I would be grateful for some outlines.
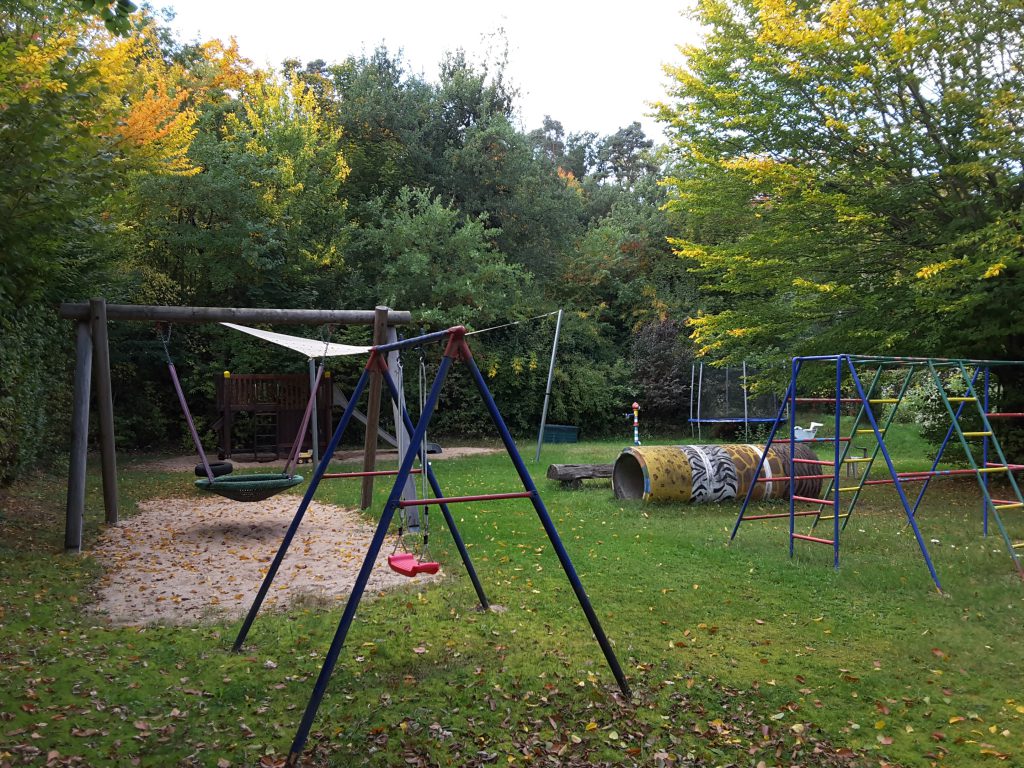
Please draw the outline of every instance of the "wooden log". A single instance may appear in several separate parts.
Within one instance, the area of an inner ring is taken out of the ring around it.
[[[94,298],[90,300],[91,312],[91,332],[93,339],[93,372],[95,379],[101,443],[101,460],[102,480],[105,514],[105,522],[109,525],[118,525],[118,495],[112,390],[106,311],[106,302],[101,298]]]
[[[241,324],[263,323],[320,325],[326,323],[344,325],[373,325],[376,319],[376,310],[318,310],[296,309],[199,307],[106,304],[107,320],[190,323],[234,322]],[[89,320],[91,311],[89,303],[62,303],[59,312],[60,318],[81,321]],[[407,311],[388,310],[387,323],[393,325],[407,324],[411,322],[411,313]]]
[[[81,553],[85,506],[86,484],[86,470],[92,367],[92,339],[89,322],[85,320],[76,323],[76,364],[74,382],[71,453],[70,457],[65,530],[65,551],[71,553]]]
[[[598,478],[612,478],[613,464],[553,464],[548,467],[546,478],[560,481],[565,487],[577,489],[582,487],[582,480]]]

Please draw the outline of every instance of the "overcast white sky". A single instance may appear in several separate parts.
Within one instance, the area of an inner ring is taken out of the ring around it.
[[[496,30],[504,29],[510,48],[509,77],[520,90],[520,118],[525,129],[539,127],[545,113],[561,121],[568,133],[589,130],[606,135],[638,119],[650,138],[661,141],[661,127],[647,116],[649,102],[665,97],[663,64],[681,62],[676,45],[697,41],[697,27],[682,14],[690,0],[639,0],[612,3],[605,0],[509,0],[500,4],[479,0],[437,0],[431,3],[402,0],[348,3],[341,0],[294,0],[290,3],[234,0],[158,0],[157,6],[169,5],[178,15],[173,25],[185,40],[237,37],[242,53],[260,65],[278,66],[285,57],[333,62],[352,54],[369,53],[383,42],[391,51],[403,50],[409,67],[434,81],[437,65],[445,51],[463,47],[474,60],[480,60]]]

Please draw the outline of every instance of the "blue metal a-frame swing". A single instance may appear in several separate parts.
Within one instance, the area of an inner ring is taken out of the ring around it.
[[[440,508],[481,604],[486,610],[488,602],[448,506],[452,503],[497,498],[526,498],[530,499],[622,693],[628,698],[630,691],[623,672],[558,533],[465,340],[466,328],[458,326],[446,330],[374,347],[341,419],[326,449],[234,643],[234,651],[240,649],[346,428],[372,373],[380,373],[396,405],[401,402],[396,384],[388,372],[386,353],[432,342],[447,342],[437,374],[415,428],[404,408],[400,410],[406,427],[412,434],[410,445],[417,448],[407,452],[396,475],[393,486],[358,574],[289,752],[288,765],[297,764],[360,601],[395,513],[400,507],[429,504]],[[467,367],[525,489],[521,492],[462,497],[445,497],[429,464],[424,460],[422,464],[435,499],[402,501],[401,496],[417,455],[421,452],[425,434],[438,402],[443,382],[454,362],[463,362]]]

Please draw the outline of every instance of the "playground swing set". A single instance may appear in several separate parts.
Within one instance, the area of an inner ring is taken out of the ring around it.
[[[630,691],[623,672],[551,518],[465,340],[466,330],[459,326],[442,331],[373,347],[366,365],[324,454],[310,480],[302,499],[234,642],[234,650],[240,650],[267,594],[321,480],[333,477],[355,477],[363,473],[326,473],[330,458],[351,421],[355,404],[374,375],[383,380],[406,429],[411,431],[410,449],[402,458],[399,469],[373,473],[394,476],[392,488],[385,504],[290,749],[288,764],[295,765],[300,758],[309,733],[372,571],[396,512],[419,507],[435,506],[440,509],[483,610],[489,609],[489,603],[449,507],[453,504],[492,500],[529,499],[544,529],[622,693],[629,698]],[[523,491],[449,497],[445,496],[424,451],[426,431],[436,408],[444,381],[454,363],[463,363],[467,368],[520,480]],[[388,352],[442,341],[445,345],[438,371],[422,405],[418,423],[413,424],[404,405],[402,394],[385,361]],[[392,554],[392,569],[406,568],[409,575],[436,572],[436,563],[418,558],[412,553]],[[405,484],[414,473],[424,477],[433,494],[430,498],[402,499]],[[418,471],[412,467],[418,456],[420,465]]]
[[[65,526],[65,551],[81,552],[85,513],[87,455],[93,378],[95,378],[105,522],[110,525],[118,524],[118,489],[108,331],[109,321],[146,322],[167,325],[239,322],[322,326],[327,325],[367,325],[373,327],[373,343],[384,343],[397,325],[411,322],[411,314],[379,306],[372,310],[327,310],[107,304],[103,298],[95,298],[86,303],[65,303],[60,306],[59,317],[75,322],[75,370],[73,382],[71,441]],[[224,475],[230,468],[207,461],[201,464],[200,488],[244,501],[254,501],[268,497],[301,483],[303,478],[290,472],[256,475]],[[379,409],[379,383],[371,389],[364,448],[364,470],[372,470],[375,464]],[[166,354],[171,378],[197,448],[201,448],[168,348]],[[367,507],[372,496],[373,472],[368,472],[362,487],[363,508]],[[323,343],[303,338],[305,343],[323,347]],[[310,407],[303,420],[308,424]]]
[[[749,487],[729,538],[734,540],[743,522],[784,518],[789,519],[789,553],[792,558],[797,541],[832,546],[834,568],[839,568],[840,539],[866,486],[893,485],[937,591],[943,590],[917,520],[919,508],[931,481],[941,477],[975,476],[982,495],[983,535],[987,536],[993,520],[1018,573],[1024,580],[1024,567],[1003,520],[1003,512],[1024,509],[1024,500],[1015,473],[1024,470],[1024,464],[1009,464],[991,422],[1006,419],[1024,419],[1024,413],[998,412],[991,410],[991,369],[1024,365],[1021,361],[842,355],[793,357],[789,385],[769,434],[766,447],[756,471],[757,480]],[[931,381],[951,421],[929,471],[896,471],[885,438],[915,374],[921,372]],[[774,441],[785,443],[787,438],[776,437],[789,414],[789,452],[793,459],[789,466],[788,488],[796,488],[796,481],[815,478],[826,482],[822,493],[814,497],[788,492],[789,512],[749,514],[755,484],[773,481],[760,475],[767,451]],[[833,437],[801,437],[797,434],[796,409],[800,405],[833,406],[834,426]],[[805,367],[823,364],[835,366],[835,397],[799,397],[798,376]],[[963,449],[970,467],[965,469],[937,469],[954,434]],[[797,442],[831,444],[831,459],[801,458],[795,455]],[[884,397],[883,372],[904,371],[895,397]],[[1009,498],[993,498],[989,482],[992,475],[1007,477]],[[851,427],[843,437],[840,422],[841,409],[850,404],[858,409]],[[869,455],[853,456],[852,441],[875,440]],[[858,481],[843,483],[842,468],[857,464],[862,466]],[[870,470],[880,455],[888,471],[888,478],[870,478]],[[963,394],[951,394],[941,372],[961,380]],[[812,517],[809,533],[796,532],[796,517]],[[819,474],[797,477],[798,463],[819,468]],[[905,484],[923,482],[914,502],[910,503]],[[831,522],[831,537],[815,534],[820,522]],[[974,417],[981,429],[964,428],[963,418]],[[877,406],[892,406],[883,418],[874,415]],[[969,441],[981,439],[981,458],[976,458],[977,446]],[[856,396],[843,395],[846,380]],[[866,387],[863,372],[873,371]]]

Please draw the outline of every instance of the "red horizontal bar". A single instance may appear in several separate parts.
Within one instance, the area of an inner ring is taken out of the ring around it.
[[[796,463],[809,464],[813,465],[826,466],[830,466],[834,465],[834,461],[817,460],[797,458],[794,458],[792,462]]]
[[[1024,469],[1024,465],[1020,464],[1006,464],[1005,466],[1010,470],[1020,470]],[[996,462],[987,462],[985,466],[988,467],[1000,467],[1004,466],[1003,464]]]
[[[793,495],[792,498],[796,501],[828,505],[832,505],[834,501],[830,499],[820,499],[801,496],[797,495]]]
[[[441,504],[447,504],[478,501],[523,498],[529,498],[534,495],[530,492],[518,492],[514,493],[489,494],[469,496],[438,498],[416,499],[407,500],[398,502],[400,507],[423,506]]]
[[[798,403],[832,403],[836,402],[836,398],[825,398],[803,397],[798,397],[794,399]],[[858,398],[840,398],[838,402],[845,404],[863,402]]]
[[[1007,500],[991,499],[992,505],[999,504],[1015,504],[1020,502],[1013,500]]]
[[[393,476],[398,474],[398,470],[381,470],[379,471],[361,471],[341,473],[325,473],[321,476],[326,479],[365,477],[386,476]],[[412,469],[409,474],[419,474],[423,471],[420,469]]]
[[[790,513],[774,513],[772,514],[750,516],[744,516],[743,521],[752,520],[784,518],[790,518]],[[805,512],[794,512],[794,516],[812,516],[820,514],[815,511],[807,511]]]
[[[822,538],[799,534],[794,533],[791,538],[797,539],[830,545],[834,545],[834,541]]]
[[[793,442],[834,442],[837,438],[826,437],[824,438],[815,438],[800,440],[796,440]],[[841,437],[837,439],[841,442],[848,442],[852,439],[848,437]],[[784,440],[780,442],[789,442]]]
[[[1024,418],[1024,413],[1014,412],[997,412],[993,413],[985,413],[986,417],[990,419],[995,418]]]

